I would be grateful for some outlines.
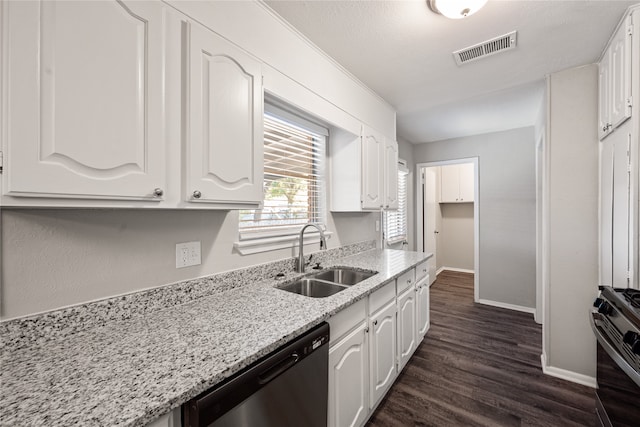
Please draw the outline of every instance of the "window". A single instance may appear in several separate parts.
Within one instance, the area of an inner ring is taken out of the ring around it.
[[[239,226],[241,240],[298,234],[301,226],[309,222],[326,224],[325,167],[327,130],[306,120],[273,106],[266,104],[265,108],[264,123],[264,180],[263,184],[264,198],[263,208],[258,210],[240,210]]]
[[[408,171],[404,162],[399,162],[398,173],[398,211],[385,211],[385,230],[384,237],[387,244],[398,243],[407,239],[407,201]]]

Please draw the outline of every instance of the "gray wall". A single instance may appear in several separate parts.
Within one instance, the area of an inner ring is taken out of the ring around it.
[[[237,240],[238,212],[203,211],[119,210],[5,210],[0,215],[2,254],[1,264],[2,290],[1,312],[3,319],[17,317],[166,284],[293,256],[294,252],[292,248],[243,256],[234,251],[233,242]],[[378,216],[372,213],[329,213],[328,229],[336,232],[328,242],[329,247],[376,239],[375,222]],[[175,269],[175,243],[195,240],[202,241],[202,265],[179,269]],[[316,251],[319,247],[315,244],[306,247],[306,251]]]
[[[548,203],[548,282],[547,317],[544,325],[547,365],[595,378],[596,352],[595,338],[589,326],[586,311],[591,305],[597,293],[598,275],[598,169],[597,105],[598,65],[589,65],[552,74],[549,79],[549,107],[548,174],[549,180]]]
[[[474,270],[474,203],[446,203],[440,204],[441,218],[441,223],[437,251],[437,258],[440,265],[445,267],[469,270]]]
[[[414,149],[414,163],[479,157],[479,218],[480,230],[479,247],[480,277],[479,290],[481,299],[532,308],[536,305],[536,287],[535,274],[536,270],[535,197],[535,150],[534,127],[506,131],[416,145]]]

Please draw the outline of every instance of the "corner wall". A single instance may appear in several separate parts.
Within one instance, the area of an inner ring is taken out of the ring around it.
[[[479,157],[479,212],[480,228],[479,245],[480,299],[516,306],[532,310],[536,303],[536,275],[535,192],[535,152],[534,127],[519,129],[414,145],[414,164],[474,157]]]
[[[544,327],[546,369],[562,372],[567,376],[582,376],[594,378],[596,369],[596,343],[588,322],[587,312],[597,294],[598,276],[598,137],[597,132],[598,66],[593,64],[552,74],[549,78],[548,94],[549,104],[547,173],[548,177],[548,247],[545,255],[548,261],[548,286],[546,298],[546,317]]]

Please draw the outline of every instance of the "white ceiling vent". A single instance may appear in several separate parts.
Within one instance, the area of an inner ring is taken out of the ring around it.
[[[454,59],[459,66],[485,57],[509,50],[515,48],[517,44],[517,31],[512,32],[466,48],[453,52]]]

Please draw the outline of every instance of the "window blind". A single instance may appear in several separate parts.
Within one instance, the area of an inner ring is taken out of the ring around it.
[[[385,211],[385,239],[387,243],[396,243],[407,239],[407,202],[408,172],[404,167],[399,167],[397,179],[398,179],[398,207],[397,211]]]
[[[325,177],[326,137],[322,135],[265,112],[264,121],[264,204],[262,209],[240,211],[239,229],[243,232],[256,232],[273,231],[272,236],[299,231],[300,226],[309,222],[325,224]]]

